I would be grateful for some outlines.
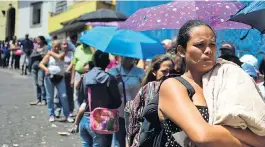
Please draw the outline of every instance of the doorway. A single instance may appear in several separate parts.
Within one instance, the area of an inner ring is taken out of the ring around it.
[[[7,27],[7,32],[6,34],[8,39],[11,40],[12,40],[15,33],[15,26],[16,22],[15,24],[16,18],[16,12],[15,8],[11,6],[8,10],[7,13],[7,25],[6,23]]]

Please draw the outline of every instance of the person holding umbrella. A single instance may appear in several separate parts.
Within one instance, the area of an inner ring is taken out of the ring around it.
[[[109,70],[110,74],[116,77],[116,78],[119,82],[119,90],[121,94],[122,103],[119,109],[119,113],[120,117],[119,122],[120,127],[119,132],[115,133],[115,137],[120,147],[125,147],[126,142],[125,139],[126,134],[125,127],[124,112],[124,108],[126,104],[127,101],[132,100],[134,98],[141,87],[141,84],[143,80],[145,73],[143,69],[139,68],[135,65],[135,59],[133,58],[125,57],[121,57],[121,63],[117,66]]]

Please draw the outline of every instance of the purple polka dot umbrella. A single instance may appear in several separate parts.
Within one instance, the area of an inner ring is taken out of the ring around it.
[[[241,2],[220,1],[175,1],[167,4],[160,5],[158,6],[140,9],[136,12],[124,22],[119,23],[119,29],[130,29],[136,31],[141,31],[161,29],[179,29],[186,21],[196,19],[201,19],[210,24],[213,28],[217,30],[224,29],[246,29],[250,28],[250,26],[240,23],[229,21],[231,15],[233,15],[245,6]]]

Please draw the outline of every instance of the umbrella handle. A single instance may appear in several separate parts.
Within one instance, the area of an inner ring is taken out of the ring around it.
[[[246,34],[242,37],[241,36],[240,40],[244,40],[248,35],[250,31],[250,29],[249,29]],[[253,27],[252,28],[253,30]]]

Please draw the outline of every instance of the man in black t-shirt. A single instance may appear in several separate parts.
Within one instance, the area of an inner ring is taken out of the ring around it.
[[[29,66],[30,58],[30,56],[32,52],[34,47],[33,42],[29,39],[29,35],[27,34],[26,33],[24,42],[23,47],[23,51],[24,53],[22,59],[23,57],[22,68],[22,73],[20,74],[25,75],[23,74],[27,75],[27,71]]]
[[[220,48],[221,54],[220,56],[227,55],[231,55],[235,56],[235,48],[232,43],[226,43],[222,44],[222,47]]]

